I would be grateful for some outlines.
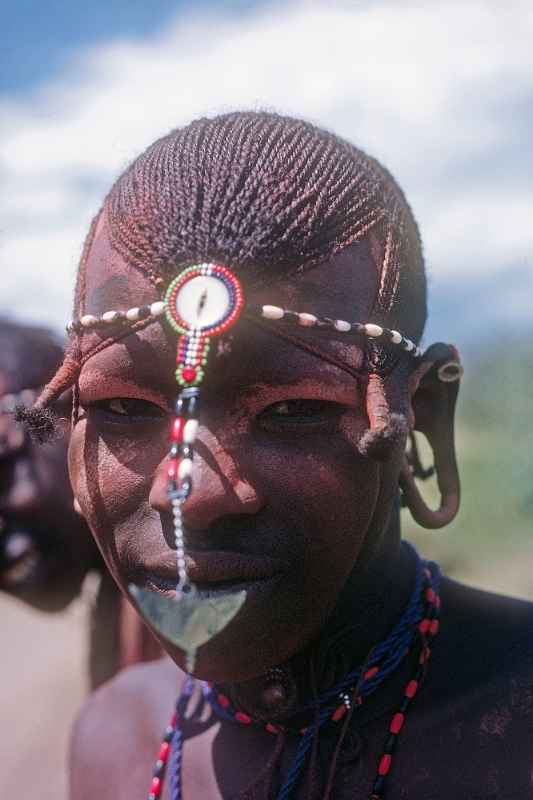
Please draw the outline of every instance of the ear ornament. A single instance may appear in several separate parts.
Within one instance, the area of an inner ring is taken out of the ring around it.
[[[452,346],[439,343],[431,346],[421,359],[420,365],[415,374],[417,386],[413,396],[414,430],[424,434],[433,452],[435,466],[424,468],[421,461],[414,432],[410,434],[411,450],[404,458],[399,480],[402,496],[402,504],[408,507],[414,520],[425,529],[439,529],[449,524],[458,513],[460,504],[460,483],[456,458],[454,436],[454,414],[460,379],[464,372],[456,349]],[[424,500],[415,482],[415,478],[426,479],[436,474],[438,488],[440,493],[440,502],[438,509],[431,509]]]

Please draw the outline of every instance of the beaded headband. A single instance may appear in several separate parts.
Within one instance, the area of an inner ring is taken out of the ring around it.
[[[86,315],[68,324],[67,332],[79,334],[91,330],[101,330],[114,325],[128,326],[152,318],[164,318],[178,334],[176,380],[181,388],[176,401],[167,471],[167,493],[172,507],[178,578],[175,597],[169,597],[132,585],[128,588],[143,615],[154,629],[165,638],[185,651],[187,671],[193,671],[196,650],[224,628],[236,615],[246,599],[245,590],[216,597],[203,595],[189,580],[186,567],[182,515],[182,505],[192,490],[193,447],[199,425],[198,414],[201,384],[204,378],[211,338],[227,331],[238,319],[245,309],[242,289],[237,277],[227,268],[219,264],[204,263],[186,268],[171,282],[162,301],[124,311],[107,311],[100,316]],[[396,346],[413,358],[420,358],[421,352],[417,346],[398,332],[372,323],[351,322],[319,316],[306,312],[295,312],[271,305],[245,307],[247,316],[277,322],[284,321],[308,328],[317,327],[345,334],[356,334]]]

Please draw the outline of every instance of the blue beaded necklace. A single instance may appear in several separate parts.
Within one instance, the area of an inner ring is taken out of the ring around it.
[[[422,561],[412,546],[405,543],[412,551],[416,561],[415,581],[410,600],[402,616],[388,637],[372,649],[366,661],[350,672],[342,681],[313,701],[298,708],[296,713],[317,711],[317,724],[298,730],[257,720],[232,706],[231,702],[216,686],[188,676],[183,685],[171,723],[167,729],[153,776],[148,800],[160,800],[167,763],[169,763],[171,800],[183,800],[182,789],[183,725],[189,701],[197,686],[219,718],[235,724],[260,726],[273,734],[301,735],[299,747],[276,800],[291,800],[301,777],[306,760],[318,730],[344,719],[344,726],[348,725],[352,715],[363,703],[401,663],[409,652],[417,652],[417,658],[413,674],[404,689],[402,700],[391,721],[369,800],[383,800],[386,779],[390,771],[394,749],[405,719],[405,715],[425,676],[433,639],[438,634],[440,602],[439,594],[440,570],[436,564]]]

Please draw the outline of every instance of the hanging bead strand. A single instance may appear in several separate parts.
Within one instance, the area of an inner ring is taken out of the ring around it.
[[[196,417],[199,407],[200,391],[198,387],[189,387],[181,391],[176,401],[175,414],[171,429],[171,444],[167,469],[167,490],[172,506],[178,577],[177,593],[186,592],[190,590],[186,569],[182,513],[182,505],[192,491],[193,447],[198,428],[198,421]]]

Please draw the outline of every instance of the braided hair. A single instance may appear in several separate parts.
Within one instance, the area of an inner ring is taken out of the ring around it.
[[[370,236],[373,253],[380,253],[379,287],[372,320],[398,326],[413,340],[419,341],[426,318],[426,285],[421,244],[417,225],[400,187],[379,163],[340,137],[304,121],[267,112],[234,112],[210,118],[201,118],[158,139],[126,169],[113,185],[89,231],[80,264],[75,295],[75,315],[84,314],[87,261],[99,216],[105,210],[111,245],[131,267],[142,272],[160,292],[174,278],[179,267],[211,260],[245,272],[257,285],[267,277],[301,271],[328,259],[350,245]],[[131,328],[102,341],[81,358],[78,339],[71,341],[63,364],[36,405],[44,407],[75,381],[86,358],[131,332]],[[133,329],[139,329],[148,323],[143,319]]]

